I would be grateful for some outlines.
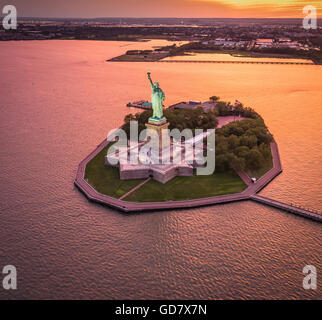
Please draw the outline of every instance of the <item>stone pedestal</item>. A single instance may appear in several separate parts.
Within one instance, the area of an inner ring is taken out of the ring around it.
[[[158,151],[156,148],[152,151],[151,158],[153,163],[156,164],[162,163],[164,158],[165,159],[169,158],[170,146],[170,138],[168,132],[169,123],[165,119],[160,121],[154,121],[150,119],[149,118],[149,122],[145,124],[148,131],[154,130],[157,133],[159,146]]]
[[[165,119],[163,120],[158,122],[150,120],[148,121],[150,122],[146,123],[146,128],[149,130],[154,130],[157,134],[159,138],[159,149],[161,150],[166,148],[169,147],[170,141],[168,133],[168,128],[170,124]]]

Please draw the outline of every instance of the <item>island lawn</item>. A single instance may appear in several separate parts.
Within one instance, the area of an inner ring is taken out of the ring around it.
[[[203,198],[228,194],[239,193],[246,189],[247,186],[235,172],[231,171],[230,172],[220,173],[216,173],[206,176],[199,176],[195,175],[191,177],[176,177],[165,184],[163,184],[152,179],[129,195],[123,200],[133,202],[150,202],[184,200]]]
[[[175,200],[184,200],[202,198],[242,192],[247,186],[234,171],[222,173],[217,173],[207,176],[176,177],[165,184],[160,183],[152,179],[135,191],[127,196],[124,200],[138,202],[149,202]],[[85,172],[85,178],[90,185],[100,193],[106,195],[116,198],[121,197],[145,180],[146,179],[126,180],[120,180],[119,169],[114,167],[104,165],[104,158],[111,143],[98,154],[87,164]]]
[[[144,179],[130,180],[120,180],[119,173],[119,168],[104,165],[104,158],[107,153],[108,148],[113,144],[111,143],[106,147],[99,153],[87,164],[85,172],[85,180],[100,193],[106,195],[116,198],[119,198],[135,187],[139,184],[144,181]]]

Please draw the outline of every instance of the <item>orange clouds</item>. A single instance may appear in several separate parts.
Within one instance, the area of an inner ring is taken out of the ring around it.
[[[10,4],[16,5],[19,16],[40,17],[184,17],[231,18],[269,18],[277,18],[281,17],[300,18],[304,17],[302,10],[305,5],[312,5],[316,7],[318,11],[318,16],[322,17],[322,0],[156,0],[119,0],[115,1],[111,0],[38,0],[11,0]]]
[[[205,3],[209,10],[208,17],[209,13],[218,10],[227,17],[239,17],[243,18],[250,17],[277,18],[281,17],[290,18],[302,18],[303,16],[302,10],[307,5],[312,5],[316,7],[319,17],[322,13],[322,2],[319,0],[186,0],[186,3],[196,2],[203,6]],[[216,17],[220,17],[217,14]]]

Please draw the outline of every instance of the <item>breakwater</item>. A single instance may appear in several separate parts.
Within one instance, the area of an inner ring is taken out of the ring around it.
[[[224,61],[204,60],[206,61],[200,60],[194,60],[196,61],[190,60],[192,61],[186,60],[160,60],[155,62],[166,63],[208,63],[227,64],[262,64],[281,65],[316,65],[312,62],[282,62],[256,61]]]

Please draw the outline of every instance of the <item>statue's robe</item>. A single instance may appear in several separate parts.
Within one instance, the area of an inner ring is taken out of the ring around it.
[[[163,116],[163,106],[162,104],[165,99],[165,95],[161,88],[156,87],[151,85],[152,93],[151,99],[152,101],[153,114],[153,118],[161,119]]]

